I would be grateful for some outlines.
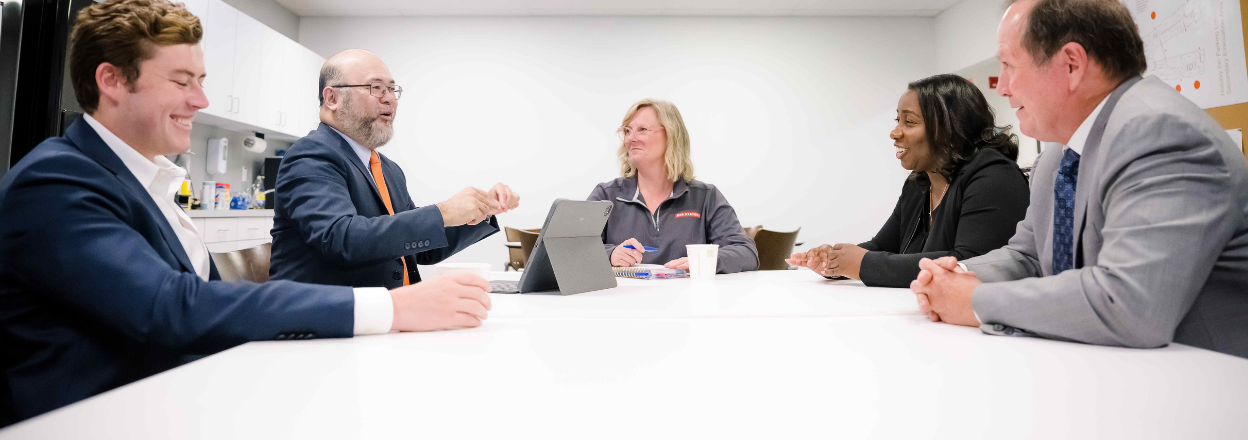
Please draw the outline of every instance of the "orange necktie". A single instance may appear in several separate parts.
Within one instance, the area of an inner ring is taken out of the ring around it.
[[[374,151],[370,154],[369,164],[373,177],[387,211],[388,215],[393,215],[394,212],[388,189],[384,177],[379,159],[379,154]],[[405,259],[400,259],[403,263],[403,285],[409,285],[408,273]]]

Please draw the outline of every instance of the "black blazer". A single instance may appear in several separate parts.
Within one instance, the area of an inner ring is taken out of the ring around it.
[[[294,143],[282,160],[276,178],[276,196],[270,278],[343,286],[396,288],[402,285],[402,258],[406,260],[411,284],[421,281],[416,264],[434,264],[498,231],[496,219],[471,226],[445,227],[440,210],[434,205],[416,207],[409,194],[403,171],[383,154],[379,156],[395,215],[388,215],[371,173],[344,138],[323,122],[317,129]]]
[[[146,190],[92,128],[81,119],[69,126],[64,137],[46,139],[0,180],[0,426],[34,416],[169,369],[195,358],[250,341],[352,336],[355,296],[350,288],[282,282],[259,284],[221,282],[214,265],[209,282],[199,278],[174,232]]]
[[[962,260],[978,256],[1006,245],[1014,233],[1017,223],[1024,219],[1029,202],[1028,182],[1016,163],[995,149],[982,149],[954,174],[943,200],[931,215],[935,227],[929,227],[930,183],[925,172],[906,181],[893,213],[872,240],[858,245],[868,250],[860,266],[860,278],[867,286],[908,287],[918,274],[919,259],[952,256]]]

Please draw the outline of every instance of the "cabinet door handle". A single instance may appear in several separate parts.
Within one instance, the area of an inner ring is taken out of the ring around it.
[[[238,97],[233,97],[234,111],[235,113],[239,113],[241,111],[241,107],[240,98]]]

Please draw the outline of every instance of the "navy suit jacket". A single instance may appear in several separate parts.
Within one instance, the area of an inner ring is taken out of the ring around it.
[[[91,127],[81,119],[69,126],[65,136],[44,140],[0,181],[0,426],[34,416],[166,370],[203,355],[220,351],[249,341],[352,336],[354,321],[354,296],[351,288],[282,282],[260,284],[205,281],[197,276],[180,242],[147,191]],[[219,279],[214,265],[211,278]]]
[[[404,172],[383,154],[379,156],[395,215],[388,215],[371,173],[343,136],[323,122],[317,129],[294,143],[281,161],[276,180],[276,196],[270,278],[333,285],[394,288],[402,286],[402,259],[406,259],[411,284],[421,281],[416,264],[434,264],[500,230],[495,219],[472,226],[445,227],[440,210],[434,205],[416,207],[408,193]]]

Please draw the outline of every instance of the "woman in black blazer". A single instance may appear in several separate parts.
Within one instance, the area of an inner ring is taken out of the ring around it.
[[[893,213],[873,239],[857,245],[849,244],[823,245],[806,252],[793,254],[788,263],[807,267],[826,277],[859,279],[869,286],[906,287],[917,277],[919,259],[952,256],[964,260],[1004,246],[1014,233],[1016,224],[1024,218],[1029,200],[1028,182],[1016,163],[1018,152],[1016,137],[1008,132],[1010,127],[995,127],[993,113],[982,93],[966,79],[953,74],[942,74],[912,82],[898,103],[896,128],[890,133],[901,166],[912,172],[905,183]]]

